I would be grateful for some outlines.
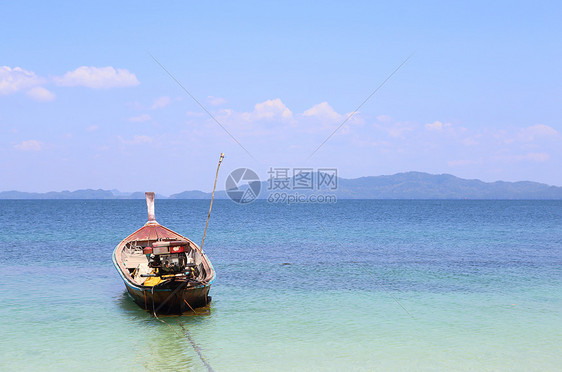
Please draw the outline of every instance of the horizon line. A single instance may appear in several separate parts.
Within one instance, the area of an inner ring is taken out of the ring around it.
[[[483,181],[478,178],[462,178],[449,173],[443,173],[437,174],[418,171],[406,171],[392,174],[386,174],[374,176],[361,176],[354,178],[347,178],[336,176],[338,179],[345,180],[357,180],[363,178],[390,177],[405,174],[414,173],[418,173],[431,176],[450,176],[461,180],[470,181],[478,181],[487,184],[492,184],[500,182],[505,183],[534,183],[551,187],[561,188],[562,186],[549,184],[542,182],[526,180],[512,181],[497,180],[493,181]],[[95,188],[79,188],[71,191],[67,189],[59,191],[52,190],[43,192],[39,191],[1,190],[0,194],[14,192],[28,194],[40,194],[38,195],[54,193],[72,193],[80,191],[102,191],[111,192],[113,196],[117,199],[120,197],[127,200],[127,197],[137,193],[143,193],[146,191],[140,191],[124,192],[115,188],[111,189]],[[187,192],[199,192],[205,194],[210,194],[210,191],[204,191],[196,189],[185,190],[169,194],[155,192],[161,197],[169,198],[175,195]],[[217,190],[217,192],[226,192],[226,188],[225,189]],[[267,180],[259,181],[262,183],[269,181]],[[316,171],[312,173],[320,173]],[[286,177],[289,179],[292,177]]]

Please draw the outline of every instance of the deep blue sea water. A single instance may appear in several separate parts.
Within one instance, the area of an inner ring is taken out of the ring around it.
[[[217,272],[211,308],[202,315],[163,318],[172,329],[136,306],[129,298],[110,258],[117,243],[146,222],[146,203],[142,200],[0,200],[0,371],[27,370],[206,371],[209,367],[216,371],[375,370],[560,371],[562,363],[562,201],[419,201],[341,200],[334,204],[282,205],[259,201],[241,206],[228,200],[216,200],[204,247]],[[158,222],[200,243],[210,202],[194,200],[156,200],[156,215]]]

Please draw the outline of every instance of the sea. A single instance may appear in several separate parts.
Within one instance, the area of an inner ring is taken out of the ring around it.
[[[215,200],[204,247],[218,274],[211,290],[212,305],[193,313],[156,318],[133,303],[111,261],[112,251],[123,238],[143,225],[147,218],[145,200],[0,200],[0,371],[562,371],[562,201],[466,200],[339,200],[335,203],[281,204],[261,200],[241,205],[228,200]],[[156,221],[200,244],[209,207],[209,200],[156,200]]]

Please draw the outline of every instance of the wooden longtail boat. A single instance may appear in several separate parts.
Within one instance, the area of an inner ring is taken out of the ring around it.
[[[128,292],[139,306],[154,313],[182,313],[208,304],[212,300],[208,295],[212,283],[215,279],[215,272],[211,263],[201,248],[191,240],[161,225],[155,220],[154,207],[154,192],[147,192],[146,197],[148,212],[148,222],[142,227],[121,241],[116,247],[113,254],[113,262],[124,282]]]

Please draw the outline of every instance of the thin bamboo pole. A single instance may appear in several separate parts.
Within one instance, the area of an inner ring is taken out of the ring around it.
[[[205,239],[207,229],[211,213],[214,197],[215,190],[219,171],[220,166],[224,157],[224,153],[221,153],[219,161],[217,168],[212,195],[210,206],[207,219],[203,237],[202,242],[200,247],[202,251],[203,250],[203,246]]]

